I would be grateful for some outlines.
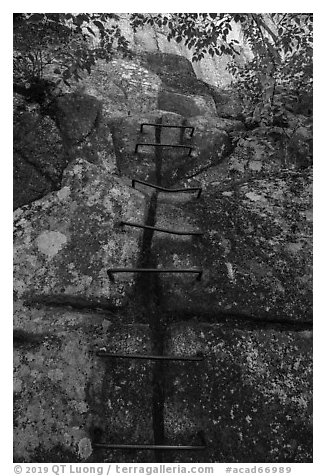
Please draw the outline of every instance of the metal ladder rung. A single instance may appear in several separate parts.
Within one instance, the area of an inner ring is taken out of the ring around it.
[[[137,143],[135,149],[135,153],[139,152],[138,151],[139,146],[156,147],[167,147],[178,148],[189,149],[189,151],[188,156],[190,157],[191,156],[191,152],[193,148],[194,147],[183,145],[164,144],[160,143]]]
[[[111,353],[104,351],[99,351],[95,353],[100,357],[109,358],[122,358],[139,359],[143,360],[172,361],[204,361],[204,356],[199,354],[195,356],[187,357],[189,356],[173,356],[155,355],[135,354],[131,354]]]
[[[142,123],[140,128],[140,132],[143,132],[143,127],[145,126],[158,127],[171,128],[190,129],[191,129],[190,136],[191,137],[193,137],[194,131],[195,128],[191,126],[187,126],[171,125],[167,125],[151,123]]]
[[[190,450],[205,450],[207,446],[201,445],[192,445],[194,446],[188,445],[162,445],[140,444],[129,444],[131,445],[123,444],[106,444],[96,443],[91,446],[100,449],[123,449],[146,450],[164,450],[162,451],[169,450],[179,451]]]
[[[203,235],[204,233],[199,231],[195,231],[191,232],[192,231],[187,232],[172,230],[146,225],[144,225],[132,222],[120,221],[120,226],[125,225],[133,227],[143,228],[166,233],[180,235]]]
[[[175,445],[153,444],[115,444],[93,443],[93,448],[100,450],[144,450],[177,451],[183,451],[187,450],[194,451],[206,449],[205,439],[201,438],[202,445]],[[95,353],[100,357],[111,358],[138,359],[160,361],[200,361],[204,360],[204,356],[200,354],[193,356],[149,355],[141,354],[135,354],[113,353],[99,350]],[[129,268],[109,268],[107,272],[109,279],[114,283],[114,273],[128,273],[132,272],[145,273],[194,273],[199,275],[195,278],[200,281],[203,273],[202,269],[195,268],[191,269],[173,269]],[[180,235],[203,235],[203,232],[185,232],[144,225],[132,222],[120,221],[119,226],[123,225],[153,230],[168,233]],[[197,199],[201,196],[202,189],[198,187],[194,188],[172,190],[144,182],[133,178],[131,187],[135,188],[135,182],[140,183],[164,192],[181,192],[198,191]],[[168,147],[189,149],[188,156],[190,157],[193,147],[182,145],[178,145],[155,143],[137,143],[135,147],[135,154],[140,146],[153,147]],[[172,128],[191,129],[190,135],[192,138],[194,131],[194,127],[188,126],[167,125],[147,123],[141,123],[140,132],[143,132],[143,126],[153,126],[158,129],[162,127]]]
[[[170,189],[166,188],[137,179],[132,179],[132,187],[135,188],[135,184],[136,182],[147,186],[153,188],[157,189],[160,191],[170,193],[187,193],[193,191],[198,191],[197,198],[199,198],[202,192],[202,188],[201,187],[197,187],[178,189]]]
[[[128,273],[132,272],[147,273],[178,273],[182,274],[187,273],[194,273],[199,275],[196,278],[197,281],[200,281],[202,276],[203,270],[201,269],[178,269],[174,268],[170,269],[144,268],[111,268],[107,270],[107,273],[111,281],[114,282],[114,278],[113,273]]]

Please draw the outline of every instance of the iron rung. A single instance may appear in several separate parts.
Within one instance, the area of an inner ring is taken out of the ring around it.
[[[151,146],[158,147],[165,147],[180,148],[184,148],[189,149],[189,151],[188,156],[190,157],[192,149],[193,149],[191,146],[181,145],[164,144],[158,143],[137,143],[135,149],[135,153],[139,152],[138,151],[138,147],[141,146],[147,146],[153,147]]]
[[[190,135],[190,137],[193,137],[194,131],[194,127],[190,126],[169,125],[167,125],[151,123],[142,123],[141,125],[140,132],[143,132],[143,127],[146,126],[162,127],[167,128],[176,128],[185,129],[189,129],[191,130]]]
[[[128,226],[141,228],[168,233],[170,234],[183,235],[203,235],[203,232],[199,232],[195,231],[191,232],[186,232],[174,230],[172,230],[156,227],[134,223],[132,222],[120,221],[120,225],[126,225]]]
[[[198,274],[196,280],[200,281],[202,276],[203,270],[197,269],[178,269],[174,268],[170,269],[161,269],[153,268],[155,269],[147,268],[111,268],[107,270],[107,273],[111,281],[114,282],[113,272],[114,273],[128,273],[132,272],[147,273],[182,273],[180,274],[189,273],[194,273]]]
[[[187,445],[161,445],[139,444],[105,444],[98,443],[91,445],[95,448],[102,449],[123,449],[146,450],[172,450],[176,451],[185,450],[205,450],[206,446],[202,445],[200,446],[193,445],[195,446]]]
[[[181,192],[186,193],[192,191],[198,191],[197,198],[199,198],[202,192],[202,188],[200,187],[187,188],[179,189],[170,189],[166,188],[137,179],[132,179],[132,187],[135,188],[135,184],[136,182],[147,186],[153,188],[158,189],[159,191],[171,193],[179,193]]]
[[[127,354],[111,353],[104,351],[99,351],[95,353],[100,357],[111,358],[123,358],[138,359],[145,360],[178,361],[204,361],[204,355],[199,355],[190,357],[182,356],[171,356],[155,355],[133,354]]]

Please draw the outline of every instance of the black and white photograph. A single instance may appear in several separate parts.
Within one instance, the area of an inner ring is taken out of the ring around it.
[[[152,471],[163,475],[172,464],[176,472],[213,474],[222,462],[221,474],[244,472],[295,474],[294,463],[313,463],[313,24],[314,13],[256,13],[246,13],[13,13],[13,169],[13,461],[16,474],[51,463],[48,474],[105,473],[116,462],[115,473],[136,471],[139,464],[151,464]],[[215,9],[232,10],[231,5],[215,3]],[[119,10],[119,4],[109,3],[102,8]],[[153,9],[166,9],[165,3],[152,5]],[[54,2],[43,9],[55,10]]]

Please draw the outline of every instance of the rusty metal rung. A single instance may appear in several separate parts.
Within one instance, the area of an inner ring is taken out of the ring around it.
[[[188,156],[190,157],[191,156],[191,152],[193,148],[194,147],[183,145],[174,145],[170,144],[152,143],[137,143],[135,149],[135,153],[137,153],[138,149],[139,146],[162,147],[182,148],[190,149],[189,150]]]
[[[132,179],[132,187],[135,188],[135,184],[136,182],[147,186],[153,188],[157,189],[160,191],[170,193],[187,193],[191,191],[198,191],[197,198],[199,198],[202,192],[202,188],[201,187],[197,187],[178,189],[170,189],[166,188],[137,179]]]
[[[198,274],[197,279],[195,280],[200,281],[202,276],[203,270],[201,269],[178,269],[174,268],[170,269],[168,268],[164,269],[150,268],[111,268],[107,270],[107,273],[111,281],[114,282],[114,278],[113,273],[128,273],[132,272],[147,273],[178,273],[182,274],[187,273],[194,273]]]
[[[120,221],[120,225],[125,225],[133,227],[143,228],[166,233],[180,235],[202,235],[205,233],[197,231],[190,232],[192,231],[187,232],[172,230],[146,225],[144,225],[136,223],[123,221]]]
[[[92,448],[105,449],[119,449],[126,450],[130,449],[137,450],[163,450],[161,451],[170,450],[178,451],[183,450],[205,450],[207,446],[201,445],[192,445],[194,446],[188,445],[161,445],[139,444],[129,444],[131,445],[123,444],[108,444],[94,443]]]
[[[99,351],[95,353],[100,357],[109,358],[125,358],[134,359],[149,360],[172,361],[203,361],[205,357],[201,354],[194,356],[172,356],[156,355],[134,354],[111,353],[104,351]]]
[[[176,128],[185,129],[189,129],[191,130],[190,135],[190,137],[193,137],[194,131],[195,128],[191,126],[187,126],[171,125],[167,125],[152,123],[142,123],[141,125],[140,132],[143,132],[143,127],[146,126],[160,127],[169,128]]]

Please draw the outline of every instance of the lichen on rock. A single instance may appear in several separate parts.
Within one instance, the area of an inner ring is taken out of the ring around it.
[[[251,462],[305,462],[312,461],[311,451],[312,435],[311,430],[312,390],[312,351],[311,346],[312,332],[306,331],[306,336],[299,332],[272,328],[236,328],[230,319],[227,323],[213,323],[179,322],[170,327],[167,337],[167,348],[170,353],[185,355],[196,355],[199,351],[205,356],[205,360],[192,367],[169,367],[166,377],[170,384],[167,395],[165,411],[166,433],[172,443],[179,444],[204,428],[207,447],[204,461],[236,463]],[[182,457],[183,462],[196,462],[196,458],[191,454]]]
[[[232,89],[223,91],[198,80],[191,63],[177,52],[166,54],[151,48],[127,58],[115,58],[110,63],[98,62],[90,75],[57,100],[53,112],[40,122],[50,134],[48,143],[42,134],[30,142],[30,155],[56,183],[50,185],[38,169],[26,175],[26,195],[20,181],[21,193],[15,213],[14,262],[14,342],[15,460],[19,462],[113,462],[117,457],[115,450],[99,454],[93,444],[97,441],[115,443],[155,443],[158,429],[164,429],[167,444],[195,444],[203,428],[208,446],[205,456],[211,462],[311,462],[312,173],[310,167],[312,130],[310,121],[289,113],[286,129],[257,127],[250,131],[243,121],[238,97]],[[174,362],[159,373],[148,360],[110,359],[95,354],[101,352],[192,356],[203,353],[205,360],[191,364]],[[116,273],[109,278],[107,270],[112,267],[142,267],[202,269],[201,281],[189,273]],[[189,129],[161,128],[161,143],[183,145],[185,149],[164,147],[159,154],[154,146],[140,146],[135,154],[136,143],[156,143],[158,132],[152,127],[139,125],[161,121],[166,125],[196,128],[192,136]],[[202,187],[201,197],[196,199],[198,190],[182,193],[157,193],[145,184],[130,185],[135,178],[170,188]],[[122,225],[120,220],[184,232],[203,232],[203,235],[181,235]],[[124,462],[154,462],[155,454],[143,451],[122,454]],[[198,452],[174,453],[173,462],[200,462]],[[40,111],[27,108],[26,121],[33,124]],[[46,153],[55,137],[58,141],[50,155]],[[17,168],[26,167],[20,152]],[[45,149],[35,150],[43,140]],[[165,388],[158,393],[158,382]]]
[[[128,219],[142,222],[145,210],[145,200],[140,193],[123,184],[118,178],[110,177],[103,178],[104,169],[80,159],[71,163],[65,172],[61,191],[52,193],[45,198],[35,202],[24,210],[19,212],[15,226],[16,233],[15,244],[15,291],[19,297],[59,299],[63,300],[78,296],[86,299],[120,305],[133,284],[124,280],[113,285],[109,280],[106,271],[109,266],[134,266],[138,258],[141,233],[138,229],[122,230],[119,226],[120,219]]]
[[[247,314],[260,319],[280,319],[298,321],[310,321],[312,317],[312,224],[307,217],[312,205],[311,185],[312,177],[310,171],[298,172],[280,172],[269,178],[253,180],[239,185],[232,195],[223,195],[214,183],[206,188],[200,201],[193,200],[183,204],[158,206],[157,223],[165,223],[170,215],[175,217],[174,228],[186,229],[185,218],[193,225],[189,227],[204,231],[203,237],[178,246],[169,235],[156,235],[153,240],[153,251],[157,258],[159,267],[173,267],[177,261],[181,267],[199,267],[204,269],[202,281],[197,283],[188,275],[162,276],[162,300],[170,311],[198,313],[209,316],[209,319],[218,319],[219,314]],[[179,208],[180,212],[176,213],[174,208]]]

